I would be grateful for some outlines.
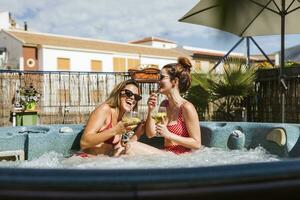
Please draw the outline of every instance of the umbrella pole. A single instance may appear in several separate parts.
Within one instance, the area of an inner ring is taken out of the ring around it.
[[[209,74],[210,73],[214,70],[215,70],[215,69],[220,63],[226,59],[227,59],[227,58],[232,51],[244,40],[244,37],[242,37],[228,52],[220,59],[219,60],[214,66],[211,70],[210,68]]]
[[[253,37],[249,37],[253,43],[260,51],[272,66],[274,67],[275,64],[272,62],[268,56],[258,44],[254,39]]]
[[[250,38],[248,37],[246,37],[246,44],[247,58],[247,67],[250,68],[251,61],[250,58]]]
[[[284,123],[285,121],[285,92],[287,89],[287,87],[284,80],[283,71],[285,56],[285,17],[286,13],[285,6],[285,0],[282,0],[281,3],[282,3],[281,20],[281,56],[280,61],[279,80],[279,84],[281,88],[281,122]]]

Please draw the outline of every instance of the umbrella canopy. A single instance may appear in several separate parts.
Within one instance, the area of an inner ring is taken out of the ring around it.
[[[281,52],[279,80],[282,87],[282,122],[284,122],[284,117],[285,91],[287,87],[285,83],[282,69],[284,66],[285,50],[285,42],[284,38],[285,34],[293,34],[300,33],[299,18],[300,20],[300,0],[201,0],[187,13],[178,21],[207,26],[231,33],[241,37],[271,35],[281,35]]]
[[[284,38],[284,34],[293,34],[300,33],[299,18],[300,20],[300,0],[201,0],[187,13],[178,21],[208,26],[231,33],[241,37],[269,35],[281,35],[281,67],[283,67],[284,59],[284,49],[285,45]],[[280,75],[282,78],[282,68],[280,68]]]
[[[293,12],[300,8],[300,0],[227,0],[202,0],[197,4],[178,21],[184,22],[212,27],[221,30],[232,33],[240,37],[270,35],[276,35],[281,34],[281,25],[282,15],[285,16],[285,33],[292,34],[300,33],[299,18],[300,20],[300,12]],[[283,1],[284,3],[284,9],[283,6]]]

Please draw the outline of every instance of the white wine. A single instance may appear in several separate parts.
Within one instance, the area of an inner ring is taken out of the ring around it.
[[[128,126],[131,130],[135,129],[137,126],[138,125],[132,125]]]
[[[162,123],[163,119],[167,116],[166,112],[159,112],[152,116],[152,117],[155,121],[156,125],[158,123]]]
[[[122,121],[125,123],[129,124],[130,125],[135,125],[135,126],[139,124],[141,121],[139,118],[131,117],[123,117]]]

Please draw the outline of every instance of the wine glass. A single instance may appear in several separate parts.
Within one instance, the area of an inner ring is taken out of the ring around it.
[[[122,134],[121,141],[121,145],[124,146],[128,143],[130,139],[134,134],[135,133],[134,130],[141,121],[139,117],[138,118],[138,113],[135,111],[130,111],[125,113],[122,118],[122,121],[130,125],[131,130]]]
[[[165,106],[161,106],[157,109],[156,110],[152,116],[152,117],[155,121],[155,124],[159,124],[163,123],[163,121],[167,116],[167,111]],[[161,135],[157,133],[156,136],[158,137],[162,137]]]
[[[152,117],[155,121],[156,124],[164,122],[163,121],[165,117],[166,119],[167,114],[166,111],[166,107],[160,106],[154,113],[154,115]]]
[[[141,121],[141,120],[138,115],[139,114],[135,111],[129,111],[131,112],[127,112],[123,115],[122,120],[124,122],[128,124],[130,124],[130,128],[134,129]]]

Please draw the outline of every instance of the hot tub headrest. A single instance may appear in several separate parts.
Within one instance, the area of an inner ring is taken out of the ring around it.
[[[280,146],[282,146],[286,145],[287,139],[285,130],[282,128],[274,128],[270,130],[266,135],[266,140],[271,141],[276,143]]]

